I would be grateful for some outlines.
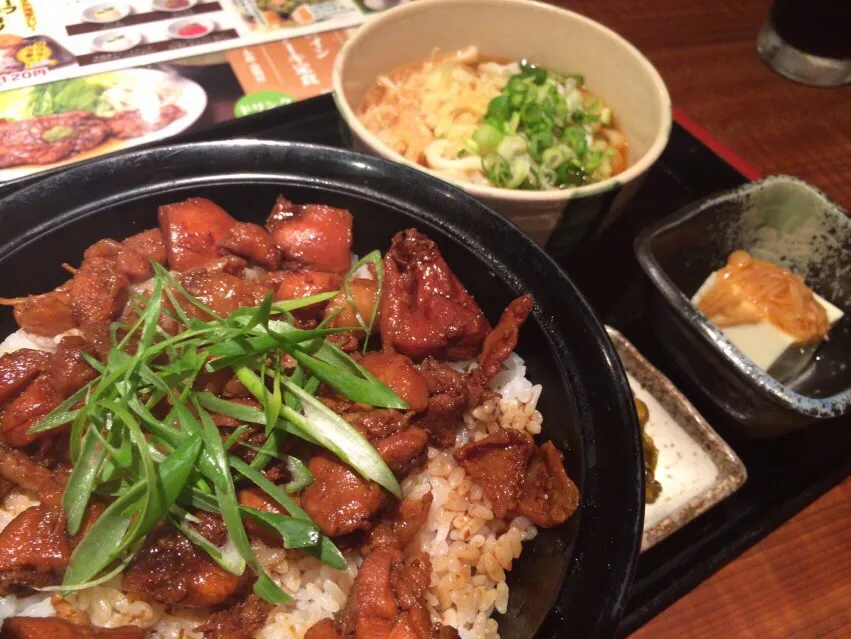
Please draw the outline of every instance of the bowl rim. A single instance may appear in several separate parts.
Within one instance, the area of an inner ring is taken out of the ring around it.
[[[574,198],[590,197],[619,188],[641,176],[656,162],[667,145],[672,130],[673,112],[669,92],[659,72],[642,52],[622,36],[608,27],[579,13],[532,0],[417,0],[412,2],[394,7],[368,20],[346,41],[334,61],[331,74],[332,94],[336,105],[346,123],[371,150],[382,157],[411,167],[460,187],[478,198],[499,199],[515,203],[540,202],[566,202]],[[656,133],[648,150],[634,163],[618,174],[602,181],[582,186],[541,191],[525,191],[452,181],[406,158],[389,147],[363,125],[346,99],[343,90],[343,71],[350,52],[360,41],[365,41],[389,23],[452,4],[475,4],[525,7],[530,10],[552,15],[568,15],[586,28],[593,30],[622,45],[642,66],[661,101],[660,119],[656,124]]]
[[[554,260],[513,224],[465,192],[444,181],[384,159],[347,150],[305,143],[239,139],[159,146],[105,157],[44,178],[0,200],[0,263],[49,234],[58,233],[103,208],[124,202],[133,202],[161,192],[237,184],[249,180],[289,183],[362,198],[371,197],[388,206],[419,213],[423,225],[450,236],[474,257],[496,270],[495,274],[513,290],[534,279],[532,263],[552,277],[544,281],[534,276],[539,290],[564,291],[576,301],[572,320],[558,313],[563,297],[551,292],[533,316],[548,340],[550,354],[564,381],[579,390],[575,407],[581,420],[579,428],[584,483],[576,533],[571,542],[575,547],[536,637],[560,637],[561,619],[568,600],[569,584],[599,584],[593,612],[583,619],[592,629],[580,636],[610,637],[624,609],[626,598],[637,564],[643,520],[643,472],[640,435],[626,374],[613,344],[586,298]],[[570,358],[564,336],[572,325],[584,326],[583,339],[598,345],[589,351],[592,365],[610,376],[612,385],[604,400],[584,389],[584,376],[575,381],[561,363]],[[471,208],[466,225],[458,216],[444,215],[444,209],[418,203],[420,190],[432,191],[432,201]],[[529,265],[508,267],[505,235],[509,233]],[[326,165],[343,167],[340,175],[306,173],[304,158]],[[379,178],[405,184],[404,195],[383,190]],[[601,442],[611,441],[613,427],[622,439],[616,454]],[[622,508],[618,513],[603,508],[603,501],[617,499]],[[58,210],[42,204],[50,198],[61,198]],[[616,468],[621,474],[615,483],[603,470]],[[245,165],[247,158],[262,165],[262,169]],[[68,189],[85,182],[87,189]],[[407,188],[414,182],[424,189]]]
[[[779,174],[768,176],[735,188],[711,194],[686,205],[667,217],[643,229],[634,241],[634,251],[641,267],[667,303],[684,322],[691,332],[697,334],[703,341],[711,346],[738,376],[762,394],[786,409],[802,415],[818,418],[830,418],[845,414],[851,407],[851,384],[846,389],[828,397],[816,398],[801,394],[772,377],[729,341],[722,331],[703,313],[696,308],[682,290],[676,285],[659,263],[652,250],[651,243],[659,236],[702,214],[707,210],[730,200],[782,184],[791,184],[809,191],[820,199],[833,214],[851,225],[851,219],[841,206],[832,201],[819,189],[793,176]]]

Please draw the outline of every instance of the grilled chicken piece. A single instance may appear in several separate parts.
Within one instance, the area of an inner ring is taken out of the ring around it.
[[[405,429],[410,426],[410,413],[403,413],[394,409],[372,408],[365,410],[357,410],[358,405],[346,404],[347,400],[342,400],[325,398],[324,402],[333,410],[339,414],[366,438],[372,443],[390,436]]]
[[[277,283],[275,295],[275,300],[294,300],[334,291],[341,289],[343,279],[341,274],[307,269],[300,269],[296,270],[283,271],[275,278]],[[296,317],[302,320],[319,319],[322,315],[328,303],[324,302],[310,305],[292,312]]]
[[[522,496],[518,505],[518,511],[529,518],[537,525],[543,527],[553,527],[566,521],[577,510],[579,503],[579,492],[575,484],[567,475],[563,465],[563,454],[550,442],[545,442],[535,454],[526,472]]]
[[[83,261],[100,258],[105,258],[114,260],[120,249],[120,242],[109,238],[104,238],[89,246],[83,253]]]
[[[129,281],[125,275],[116,269],[114,259],[99,257],[85,260],[74,275],[71,286],[71,307],[78,326],[84,326],[113,321],[119,317],[124,309],[129,297]]]
[[[42,502],[51,501],[50,497],[60,494],[64,488],[63,484],[59,482],[51,471],[35,462],[32,458],[23,452],[0,443],[0,477],[23,489],[39,496]]]
[[[96,350],[87,343],[83,338],[75,336],[69,336],[62,339],[56,353],[51,358],[48,374],[48,378],[52,387],[63,399],[69,397],[86,384],[97,377],[97,371],[88,364],[83,357],[82,352],[94,356],[98,355]]]
[[[0,426],[4,440],[11,445],[21,447],[26,446],[39,439],[53,436],[53,431],[31,434],[28,430],[62,402],[63,398],[54,388],[48,375],[41,375],[28,386],[25,391],[8,405],[3,414]]]
[[[359,359],[359,364],[391,389],[408,404],[409,409],[415,412],[422,412],[428,407],[429,395],[428,383],[423,375],[414,365],[411,359],[404,355],[396,353],[372,352]]]
[[[0,408],[19,394],[39,375],[45,371],[51,359],[51,354],[31,349],[20,349],[0,356]]]
[[[114,240],[104,239],[89,247],[85,252],[82,264],[75,272],[73,279],[51,292],[14,301],[16,321],[22,329],[39,335],[53,337],[74,328],[83,328],[113,321],[118,318],[124,309],[129,296],[129,284],[143,281],[153,276],[153,269],[150,259],[164,264],[166,256],[162,233],[155,229],[135,235],[120,243]]]
[[[244,258],[268,270],[274,270],[278,268],[281,259],[280,252],[270,234],[261,226],[252,223],[236,222],[229,230],[225,237],[217,243],[217,251],[221,254],[233,254]]]
[[[125,275],[131,283],[137,283],[145,281],[153,277],[154,272],[151,259],[160,264],[166,264],[167,255],[163,235],[160,229],[152,229],[127,238],[119,245],[115,260],[116,270]]]
[[[384,261],[384,292],[381,311],[381,332],[385,348],[391,348],[418,361],[430,356],[451,360],[469,359],[476,355],[490,327],[480,308],[450,269],[434,242],[413,228],[396,234]]]
[[[344,273],[349,269],[351,257],[353,217],[347,210],[319,204],[296,205],[280,195],[266,223],[267,228],[281,252],[284,262],[293,266],[338,273]]]
[[[256,487],[241,489],[238,494],[238,501],[243,506],[257,510],[279,514],[286,514],[285,510],[262,490]],[[242,521],[250,537],[260,539],[268,546],[275,547],[283,547],[283,541],[280,533],[270,531],[253,521],[246,518]]]
[[[239,308],[255,306],[261,304],[268,291],[264,286],[227,273],[213,272],[199,270],[185,273],[180,278],[181,283],[188,292],[221,316],[226,317]],[[187,302],[182,304],[183,311],[190,317],[197,317],[204,320],[212,319],[209,314]]]
[[[80,328],[81,336],[96,355],[101,362],[105,362],[107,358],[109,351],[112,347],[112,342],[110,332],[111,322],[105,322]]]
[[[182,202],[161,206],[158,215],[167,253],[168,263],[172,269],[182,272],[194,267],[198,267],[218,257],[217,244],[225,239],[232,227],[236,224],[236,220],[215,203],[205,198],[190,198]]]
[[[3,412],[0,429],[6,442],[15,446],[25,446],[40,438],[51,437],[54,433],[49,431],[41,434],[30,434],[29,429],[67,398],[88,382],[96,377],[97,373],[82,357],[82,351],[94,352],[81,337],[65,337],[56,353],[51,355],[25,349],[0,357],[0,397],[8,399],[14,394],[15,398],[9,401]],[[43,372],[21,390],[22,382],[32,377],[34,372],[40,368]]]
[[[14,317],[19,327],[27,332],[46,337],[53,337],[78,326],[72,309],[71,298],[71,283],[70,281],[53,291],[45,294],[32,296],[14,301]]]
[[[11,617],[5,620],[0,631],[0,639],[144,639],[147,633],[143,628],[131,625],[114,628],[100,628],[87,625],[75,624],[65,620],[57,618]]]
[[[417,427],[411,427],[375,442],[374,447],[396,476],[401,478],[407,475],[424,458],[429,438],[427,431]]]
[[[516,506],[521,497],[527,465],[535,449],[533,438],[527,433],[506,429],[502,429],[478,441],[470,443],[455,451],[454,457],[475,482],[479,484],[490,501],[495,517],[502,518]]]
[[[417,368],[425,380],[428,390],[428,404],[424,413],[415,417],[414,423],[428,431],[433,443],[442,448],[454,446],[457,427],[463,417],[464,412],[479,405],[492,393],[487,386],[493,376],[500,371],[504,361],[516,346],[519,330],[532,308],[533,300],[529,295],[515,299],[505,311],[496,327],[487,334],[479,360],[479,367],[468,374],[462,373],[431,357],[424,359]]]
[[[438,639],[443,631],[440,625],[432,624],[424,600],[431,573],[431,566],[428,556],[420,551],[407,558],[399,549],[389,545],[375,547],[365,558],[353,585],[353,591],[339,620],[340,636],[347,639]]]
[[[340,635],[335,626],[333,620],[329,619],[323,619],[310,628],[305,634],[304,639],[341,639]]]
[[[306,269],[296,269],[298,270],[281,271],[278,277],[278,284],[275,297],[276,300],[286,300],[299,299],[338,290],[342,287],[342,274]],[[316,307],[325,307],[317,304]],[[315,308],[311,306],[306,308]]]
[[[500,321],[488,334],[484,341],[482,352],[479,358],[479,366],[474,372],[474,376],[483,376],[487,381],[501,371],[504,362],[517,345],[519,331],[532,309],[535,299],[530,295],[524,295],[512,301],[502,315]]]
[[[170,527],[164,526],[150,534],[144,547],[139,551],[124,573],[123,586],[127,593],[147,601],[191,607],[205,607],[225,604],[237,598],[247,586],[250,571],[246,571],[243,576],[236,576],[219,567],[204,551],[197,548],[183,535]],[[226,534],[220,521],[205,517],[202,525],[197,527],[199,533],[218,546],[222,546],[226,540]]]
[[[65,532],[66,516],[61,506],[40,505],[29,508],[12,520],[0,534],[0,594],[6,594],[15,587],[29,586],[34,587],[42,587],[59,583],[67,566],[71,553],[71,543]]]
[[[343,635],[347,637],[350,633],[357,639],[381,639],[389,636],[395,624],[399,610],[393,589],[392,578],[394,572],[400,573],[403,565],[403,557],[400,550],[387,546],[382,546],[375,549],[365,558],[353,585],[353,591],[346,608],[342,625],[344,629]]]
[[[382,546],[391,546],[400,550],[406,550],[426,523],[433,500],[433,495],[429,492],[419,499],[406,499],[398,503],[381,515],[367,535],[366,541],[361,550],[363,555],[367,555],[375,548]]]
[[[325,535],[334,536],[346,534],[369,527],[369,519],[379,510],[381,503],[381,491],[378,485],[364,479],[335,457],[323,451],[311,457],[308,467],[315,481],[302,492],[302,506],[319,526]]]
[[[428,390],[428,405],[426,411],[416,416],[414,423],[427,431],[433,443],[440,448],[449,448],[455,445],[457,428],[462,419],[464,411],[477,405],[481,399],[481,387],[471,383],[468,376],[432,358],[427,358],[417,368],[425,379]]]
[[[357,335],[364,336],[365,332],[357,316],[368,326],[377,301],[377,281],[370,279],[357,278],[351,281],[349,285],[349,291],[352,302],[346,297],[345,291],[330,300],[325,308],[324,317],[328,319],[337,314],[329,325],[335,328],[347,328],[354,329]],[[378,331],[380,327],[380,308],[378,308],[372,332]]]
[[[431,576],[431,564],[426,553],[414,552],[406,557],[403,550],[409,546],[427,519],[433,496],[429,493],[419,500],[405,500],[383,514],[369,534],[361,551],[365,558],[356,578],[346,607],[335,623],[328,618],[313,626],[305,635],[306,639],[447,639],[453,636],[439,626],[432,624],[424,600]]]
[[[221,611],[212,613],[205,623],[195,628],[195,632],[202,632],[205,639],[252,639],[257,631],[263,627],[272,608],[270,604],[255,595],[251,595],[232,607]]]

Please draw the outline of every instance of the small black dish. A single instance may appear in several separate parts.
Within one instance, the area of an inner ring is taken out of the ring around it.
[[[643,269],[656,287],[653,322],[659,341],[709,399],[731,416],[747,435],[755,437],[773,437],[805,426],[818,420],[843,415],[851,409],[851,368],[847,367],[851,344],[851,319],[846,315],[851,309],[851,220],[846,212],[813,187],[791,176],[773,176],[693,203],[644,230],[635,241],[635,251]],[[810,288],[845,312],[806,368],[784,384],[775,380],[735,347],[714,324],[690,302],[693,296],[710,273],[724,266],[730,253],[739,248],[776,263],[803,277]]]
[[[529,291],[537,302],[532,320],[523,329],[518,351],[526,360],[530,377],[545,387],[538,406],[545,418],[542,438],[551,439],[564,452],[568,472],[577,480],[582,494],[580,510],[565,526],[542,531],[525,549],[510,575],[511,596],[508,613],[500,618],[501,636],[515,638],[610,637],[623,610],[638,555],[643,519],[643,475],[639,432],[627,380],[614,349],[591,308],[560,268],[517,228],[462,191],[421,172],[356,153],[305,144],[246,141],[229,141],[164,147],[105,158],[46,178],[0,201],[0,278],[5,296],[11,297],[49,290],[68,278],[60,264],[78,263],[85,248],[102,237],[122,238],[156,225],[157,206],[191,196],[210,197],[239,219],[262,222],[279,192],[298,202],[321,202],[350,209],[355,217],[355,251],[361,254],[376,248],[386,248],[395,232],[415,226],[437,241],[446,259],[493,321],[513,297]],[[17,329],[9,311],[0,317],[2,336]]]

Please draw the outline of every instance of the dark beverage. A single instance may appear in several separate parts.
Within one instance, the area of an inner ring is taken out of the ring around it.
[[[839,60],[851,59],[851,0],[774,0],[770,14],[770,21],[776,32],[786,43],[807,54]]]
[[[760,33],[757,42],[758,53],[765,63],[780,74],[804,84],[826,87],[834,87],[851,83],[851,0],[774,0],[769,16]]]

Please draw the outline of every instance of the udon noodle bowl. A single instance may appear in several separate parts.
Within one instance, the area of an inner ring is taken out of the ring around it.
[[[450,181],[517,189],[545,190],[574,187],[604,180],[625,170],[627,162],[627,143],[612,112],[603,99],[590,93],[581,74],[565,75],[524,62],[495,59],[482,55],[475,46],[450,54],[435,52],[429,59],[400,67],[377,79],[360,106],[359,117],[365,127],[393,151]]]

